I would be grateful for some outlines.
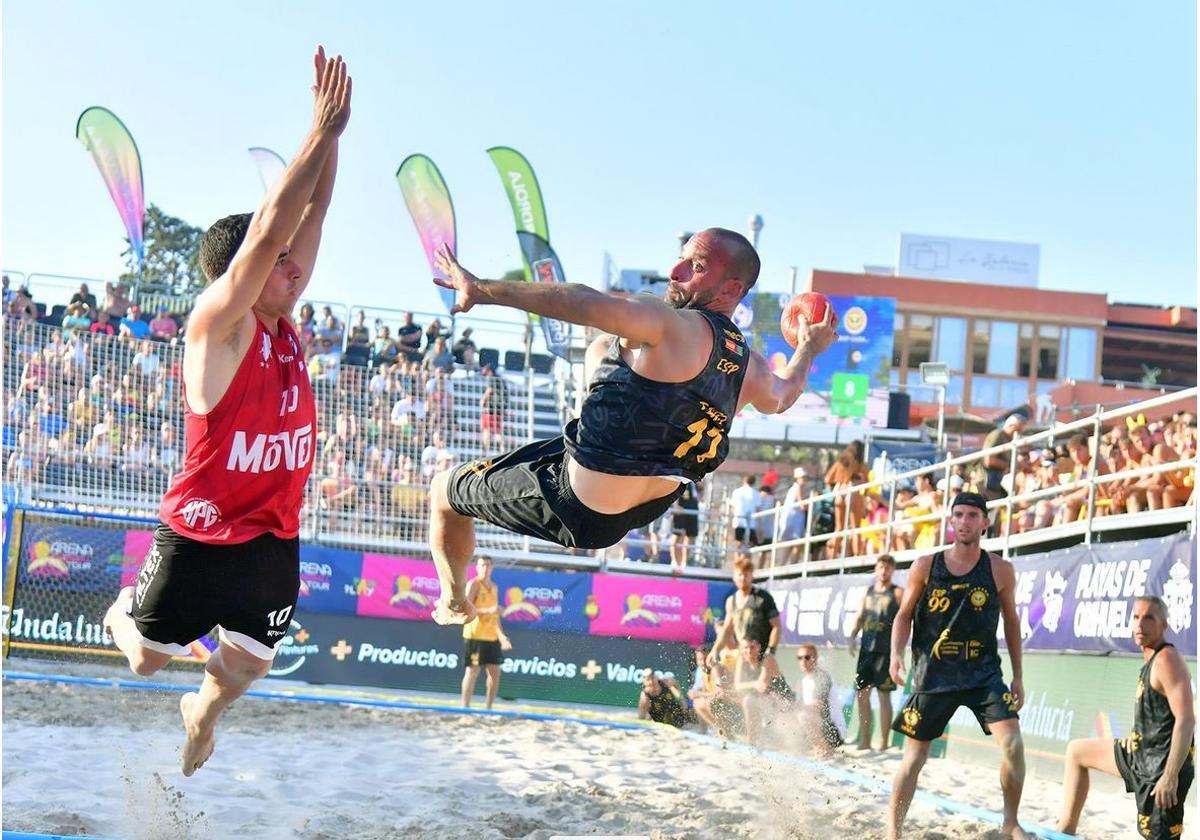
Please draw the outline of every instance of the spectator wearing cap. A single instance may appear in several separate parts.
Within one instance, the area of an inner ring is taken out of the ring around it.
[[[149,324],[141,320],[141,309],[136,303],[128,306],[128,315],[120,320],[118,332],[121,337],[132,337],[136,339],[148,338],[150,334],[150,328]]]
[[[157,308],[156,317],[152,319],[149,325],[151,338],[163,341],[169,341],[177,336],[178,330],[178,323],[169,315],[168,308],[165,304],[160,304]]]
[[[472,338],[473,328],[467,326],[463,331],[460,338],[455,342],[452,348],[452,354],[456,363],[461,365],[468,370],[473,370],[478,367],[477,362],[478,349]]]
[[[982,478],[976,481],[982,495],[989,500],[1001,498],[1007,495],[1002,483],[1004,476],[1008,474],[1011,468],[1010,452],[1002,451],[987,456],[984,460]],[[1013,412],[1006,417],[1000,427],[991,431],[985,439],[983,448],[987,449],[1009,443],[1023,431],[1028,416],[1020,412]]]
[[[97,300],[95,295],[89,291],[89,287],[87,283],[81,283],[80,287],[72,296],[69,301],[69,304],[82,303],[89,311],[94,312],[97,308]]]
[[[402,325],[398,328],[399,349],[404,355],[406,361],[420,362],[422,358],[421,342],[423,333],[421,325],[414,322],[413,312],[404,312]]]

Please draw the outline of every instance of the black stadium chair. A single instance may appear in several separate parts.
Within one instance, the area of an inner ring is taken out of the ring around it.
[[[520,351],[506,351],[504,355],[504,367],[506,371],[515,373],[523,371],[525,366],[525,354]]]
[[[499,350],[492,348],[480,348],[478,360],[481,368],[490,365],[495,371],[499,366]]]
[[[530,366],[535,373],[542,374],[550,374],[553,367],[555,357],[549,354],[533,353],[530,356]]]

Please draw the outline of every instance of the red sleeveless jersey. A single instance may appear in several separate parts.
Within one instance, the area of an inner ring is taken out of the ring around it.
[[[256,318],[256,335],[222,399],[208,414],[195,414],[184,400],[186,453],[183,468],[164,497],[159,512],[161,521],[178,534],[206,543],[240,544],[268,532],[284,539],[298,535],[299,514],[312,464],[316,430],[316,410],[299,338],[286,319],[279,319],[279,337],[273,337]]]

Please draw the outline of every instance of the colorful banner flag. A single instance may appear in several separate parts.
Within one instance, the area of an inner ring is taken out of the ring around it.
[[[77,120],[76,137],[92,155],[126,229],[132,252],[140,266],[144,260],[143,224],[145,207],[141,161],[137,146],[125,125],[110,111],[101,107],[92,107],[85,110]]]
[[[248,151],[256,167],[265,192],[269,192],[273,185],[286,169],[286,163],[280,155],[272,150],[264,147],[251,147]]]
[[[534,282],[543,283],[565,283],[565,276],[557,256],[547,241],[535,234],[518,230],[517,235],[526,265],[531,269]],[[571,331],[571,323],[541,316],[540,320],[546,344],[551,353],[565,360],[568,359]]]
[[[414,154],[405,159],[397,170],[396,176],[409,213],[412,218],[432,271],[438,278],[449,279],[436,267],[434,256],[437,249],[444,243],[457,255],[456,228],[454,209],[448,189],[438,168],[430,158],[422,154]],[[448,312],[455,305],[455,294],[453,289],[438,288]]]
[[[494,147],[486,150],[498,171],[511,205],[517,230],[537,235],[546,242],[550,241],[545,210],[537,178],[527,160],[517,151],[508,147]],[[531,265],[526,263],[526,280],[533,281]]]

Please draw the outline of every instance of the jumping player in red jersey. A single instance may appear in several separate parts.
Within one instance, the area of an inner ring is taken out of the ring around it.
[[[180,704],[186,736],[181,765],[186,777],[204,764],[215,748],[214,726],[225,709],[269,670],[276,648],[288,631],[299,588],[299,512],[312,461],[316,414],[299,338],[289,317],[311,276],[336,175],[338,139],[350,117],[351,81],[341,56],[328,60],[320,47],[315,55],[314,120],[301,148],[255,214],[230,215],[213,224],[201,241],[199,262],[211,284],[197,298],[189,320],[183,367],[186,437],[185,464],[162,501],[159,527],[134,587],[125,587],[105,616],[105,624],[134,672],[145,677],[158,671],[191,642],[220,626],[220,644],[208,660],[200,692],[184,694]]]

